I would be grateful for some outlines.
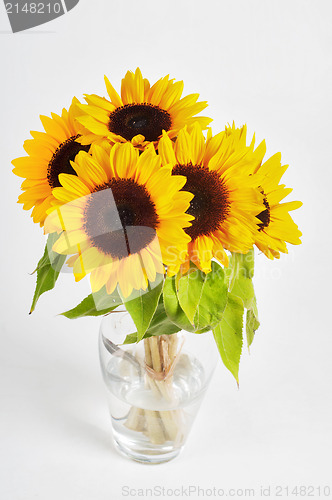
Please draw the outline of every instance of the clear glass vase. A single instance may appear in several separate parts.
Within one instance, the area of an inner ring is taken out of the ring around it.
[[[183,331],[169,335],[154,336],[136,343],[124,344],[125,338],[136,330],[131,317],[125,310],[113,312],[103,318],[100,331],[99,344],[100,359],[103,376],[107,389],[113,436],[116,447],[121,453],[134,460],[146,463],[162,463],[177,457],[184,445],[214,370],[218,355],[212,332],[196,334]]]

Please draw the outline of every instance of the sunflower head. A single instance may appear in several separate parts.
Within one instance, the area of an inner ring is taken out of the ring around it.
[[[286,244],[287,242],[294,245],[302,244],[300,238],[302,234],[288,212],[302,207],[302,202],[296,201],[280,203],[293,190],[290,188],[286,188],[284,184],[279,183],[288,166],[281,166],[281,153],[277,153],[261,165],[256,168],[254,177],[259,176],[257,183],[263,196],[263,204],[262,209],[256,216],[259,221],[258,228],[255,237],[255,244],[269,259],[280,258],[280,252],[284,253],[288,252]]]
[[[171,166],[173,173],[186,176],[187,181],[183,189],[193,194],[188,213],[196,218],[186,230],[192,240],[188,245],[185,271],[191,260],[205,272],[211,271],[211,259],[215,257],[227,266],[228,260],[225,250],[246,253],[253,245],[258,222],[255,216],[261,209],[263,198],[252,175],[253,169],[260,164],[264,148],[264,143],[254,150],[254,145],[246,146],[246,128],[236,129],[234,125],[214,137],[209,133],[206,141],[198,123],[191,127],[181,130],[176,141],[171,141],[165,132],[158,148],[163,164]]]
[[[87,104],[79,106],[83,114],[79,118],[80,123],[88,129],[92,135],[101,138],[106,138],[112,143],[128,141],[143,150],[151,141],[156,147],[164,130],[170,138],[175,138],[182,127],[190,125],[195,121],[199,122],[202,128],[206,128],[212,119],[194,116],[207,106],[207,102],[197,102],[199,94],[192,94],[182,98],[183,82],[176,82],[168,76],[163,77],[151,86],[148,80],[143,78],[140,70],[138,67],[135,72],[128,71],[122,81],[121,88],[121,98],[105,76],[105,80],[109,99],[93,95],[85,95]]]
[[[28,155],[11,161],[14,166],[13,173],[25,179],[22,185],[23,194],[19,196],[18,202],[23,204],[25,210],[33,209],[31,215],[34,222],[44,224],[47,211],[54,201],[53,190],[60,186],[59,175],[63,173],[76,175],[71,164],[79,151],[89,152],[92,144],[88,141],[84,144],[80,144],[80,140],[86,133],[86,129],[76,120],[79,102],[75,97],[68,111],[64,108],[60,116],[52,112],[51,117],[40,116],[45,132],[31,131],[32,139],[24,141],[24,148]]]
[[[130,143],[113,145],[109,154],[99,146],[95,146],[92,156],[84,152],[79,153],[72,165],[77,175],[61,174],[60,179],[62,186],[54,189],[54,195],[60,205],[53,208],[45,224],[46,232],[63,231],[53,248],[55,252],[72,256],[67,263],[72,267],[77,281],[89,273],[93,293],[105,286],[108,293],[112,293],[118,284],[123,296],[127,297],[135,290],[147,290],[149,285],[165,273],[165,264],[173,274],[177,272],[182,262],[181,258],[190,240],[184,229],[190,226],[191,216],[186,213],[193,195],[182,190],[187,178],[179,175],[173,175],[170,167],[161,167],[160,159],[152,146],[141,154]]]

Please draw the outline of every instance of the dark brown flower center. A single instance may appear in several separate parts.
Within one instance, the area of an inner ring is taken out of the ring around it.
[[[191,192],[194,196],[186,213],[188,213],[196,218],[192,222],[192,226],[186,229],[187,234],[194,240],[198,237],[212,233],[218,229],[226,218],[229,213],[229,198],[227,189],[217,172],[209,170],[208,168],[198,165],[193,165],[191,163],[184,165],[176,165],[173,169],[173,174],[178,175],[183,175],[188,178],[183,190]]]
[[[171,118],[168,112],[156,106],[146,103],[141,104],[130,104],[117,108],[110,114],[108,126],[109,130],[113,133],[121,136],[129,141],[138,134],[144,135],[146,141],[156,141],[161,135],[163,130],[168,131],[171,127],[172,123]]]
[[[79,151],[83,151],[88,152],[90,148],[90,145],[82,145],[75,141],[81,135],[77,135],[73,136],[64,142],[60,144],[55,152],[52,157],[49,163],[47,176],[48,182],[52,189],[56,187],[60,187],[61,185],[58,178],[59,174],[64,173],[69,174],[76,175],[76,173],[72,167],[70,162],[75,160],[75,158]]]
[[[107,183],[97,187],[95,192],[91,194],[84,211],[84,229],[92,244],[105,254],[117,259],[121,259],[138,252],[150,244],[155,236],[155,231],[158,225],[158,216],[153,202],[148,192],[144,186],[137,184],[133,179],[112,179]]]
[[[269,226],[270,222],[270,206],[268,202],[266,197],[264,195],[264,199],[263,202],[266,209],[261,212],[256,217],[262,222],[258,224],[259,230],[260,231],[262,231],[264,228]]]

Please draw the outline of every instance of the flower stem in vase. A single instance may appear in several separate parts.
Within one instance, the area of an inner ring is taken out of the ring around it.
[[[178,338],[177,334],[168,335],[154,336],[144,340],[145,363],[146,369],[146,386],[152,392],[153,398],[156,402],[157,410],[132,407],[127,418],[126,426],[131,429],[145,434],[153,444],[163,444],[167,441],[180,442],[183,438],[183,430],[184,420],[183,410],[175,409],[166,409],[171,406],[176,406],[174,395],[173,378],[173,371],[180,354],[178,350]],[[163,405],[165,409],[160,409]]]

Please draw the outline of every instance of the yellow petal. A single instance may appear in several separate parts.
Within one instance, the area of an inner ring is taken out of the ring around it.
[[[158,144],[158,153],[160,154],[162,163],[164,165],[170,165],[173,167],[178,163],[175,154],[174,150],[173,143],[165,131],[163,131],[163,135]]]
[[[190,137],[185,127],[184,129],[180,130],[177,140],[175,144],[175,152],[177,160],[178,163],[184,165],[190,162],[192,157],[191,150],[191,142]]]
[[[83,115],[77,118],[77,119],[79,123],[80,123],[90,131],[97,135],[105,136],[106,138],[109,134],[109,131],[106,125],[102,123],[87,115]]]
[[[76,176],[75,175],[67,174],[59,174],[59,181],[61,184],[66,190],[71,192],[78,197],[82,197],[90,194],[90,190],[89,189],[83,181]]]
[[[53,245],[53,249],[56,253],[65,254],[72,254],[78,252],[78,245],[81,245],[87,242],[87,237],[83,231],[79,230],[75,231],[64,231],[59,238]]]
[[[94,189],[96,186],[101,185],[108,182],[109,178],[105,171],[99,163],[86,152],[80,152],[76,157],[75,162],[72,163],[72,165],[75,170],[80,178],[88,185],[90,189]]]
[[[62,126],[61,126],[51,118],[46,116],[40,115],[40,118],[46,132],[55,139],[59,141],[60,143],[64,142],[70,137],[65,131]]]
[[[201,164],[203,158],[205,147],[205,139],[201,129],[200,125],[196,122],[192,129],[190,134],[191,138],[191,162],[195,165]]]
[[[109,111],[103,109],[97,106],[80,104],[78,106],[81,111],[94,118],[100,122],[107,124],[109,120]]]
[[[111,100],[112,104],[116,107],[122,107],[123,105],[123,103],[119,95],[115,90],[106,76],[104,77],[106,86],[107,92]]]
[[[121,178],[131,178],[134,172],[138,158],[139,152],[129,143],[119,145],[114,152],[113,161],[113,165],[118,177]]]
[[[181,97],[183,90],[184,86],[183,81],[179,81],[171,84],[168,89],[162,97],[160,101],[160,107],[163,109],[167,110],[171,108],[176,102],[178,102]]]
[[[159,80],[153,85],[149,91],[148,98],[149,102],[154,105],[159,106],[162,98],[168,86],[168,83],[169,77],[167,76],[164,77]]]

